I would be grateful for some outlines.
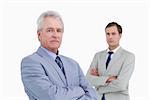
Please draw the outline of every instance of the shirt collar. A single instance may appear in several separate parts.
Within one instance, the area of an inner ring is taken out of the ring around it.
[[[113,50],[109,50],[109,49],[108,47],[107,52],[112,51],[113,53],[117,53],[115,52],[120,48],[120,44],[118,47]]]
[[[42,49],[46,52],[47,52],[48,56],[51,57],[53,57],[51,58],[55,60],[58,54],[59,53],[56,54],[43,47],[41,46]]]

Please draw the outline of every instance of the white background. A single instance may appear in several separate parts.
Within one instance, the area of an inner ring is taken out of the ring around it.
[[[36,1],[26,0],[23,1],[19,0],[5,0],[0,2],[0,23],[1,27],[0,32],[0,52],[1,50],[0,59],[0,100],[28,100],[28,98],[24,92],[23,85],[21,81],[20,70],[20,63],[22,58],[36,51],[39,46],[36,33],[36,21],[40,14],[45,11],[50,10],[56,11],[60,13],[64,21],[65,26],[65,30],[63,38],[63,42],[60,49],[60,53],[64,55],[72,58],[76,60],[80,65],[83,70],[84,74],[86,74],[95,53],[99,51],[103,50],[107,48],[107,44],[105,40],[105,33],[104,29],[107,24],[112,21],[115,21],[122,25],[123,29],[123,34],[122,38],[120,42],[121,46],[129,51],[133,52],[136,56],[135,69],[130,81],[130,85],[129,89],[131,100],[150,100],[149,82],[150,84],[149,74],[148,54],[149,56],[148,47],[148,39],[149,17],[149,13],[148,2],[143,0],[124,0],[126,1],[118,0],[105,0],[101,1],[97,0],[73,0],[67,1],[63,0],[57,1],[59,0]]]

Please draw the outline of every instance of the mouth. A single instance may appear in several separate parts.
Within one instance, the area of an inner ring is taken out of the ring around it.
[[[112,43],[114,41],[109,41],[107,42]]]
[[[59,41],[57,40],[53,40],[49,42],[58,42],[59,44]]]

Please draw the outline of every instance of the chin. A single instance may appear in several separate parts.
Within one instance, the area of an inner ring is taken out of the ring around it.
[[[114,47],[112,46],[116,46],[112,43],[109,43],[109,46]]]
[[[61,46],[56,45],[58,46],[53,46],[54,49],[57,49]]]

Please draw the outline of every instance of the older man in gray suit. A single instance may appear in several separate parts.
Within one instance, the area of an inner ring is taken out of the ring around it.
[[[91,84],[96,88],[98,96],[99,96],[98,99],[101,100],[129,100],[129,95],[128,90],[129,80],[131,76],[134,69],[134,67],[135,59],[134,54],[123,49],[119,44],[120,39],[122,35],[122,28],[119,24],[115,22],[112,22],[108,24],[105,29],[106,35],[106,39],[109,46],[108,49],[97,53],[95,55],[92,62],[87,74],[87,77]]]
[[[59,49],[62,40],[62,36],[64,31],[64,27],[63,22],[59,14],[53,11],[48,11],[43,13],[42,13],[37,22],[38,26],[37,35],[41,45],[37,51],[31,55],[28,56],[23,59],[21,63],[21,73],[25,91],[27,94],[30,100],[97,100],[96,93],[96,91],[90,86],[85,77],[77,62],[72,59],[59,54],[58,51],[58,47]]]

